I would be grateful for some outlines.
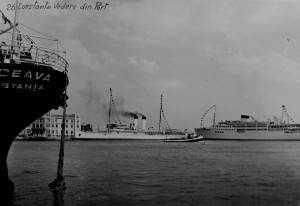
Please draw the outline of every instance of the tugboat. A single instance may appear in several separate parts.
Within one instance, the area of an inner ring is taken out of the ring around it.
[[[22,130],[36,119],[42,116],[52,109],[57,109],[64,105],[64,101],[66,90],[68,83],[66,53],[57,39],[44,35],[16,21],[17,9],[16,9],[13,23],[7,18],[1,10],[2,18],[6,27],[0,31],[0,94],[1,98],[0,103],[1,114],[0,123],[1,138],[0,149],[0,188],[1,200],[7,194],[11,194],[14,188],[13,182],[9,179],[6,159],[11,145],[14,140]],[[28,31],[35,33],[29,36]]]
[[[188,135],[188,133],[183,137],[175,139],[165,139],[164,142],[195,142],[202,141],[204,140],[203,136],[198,135],[194,133],[193,134],[189,133]]]

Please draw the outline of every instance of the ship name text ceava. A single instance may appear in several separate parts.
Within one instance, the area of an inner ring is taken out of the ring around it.
[[[20,78],[26,78],[35,80],[48,81],[49,83],[50,79],[50,74],[46,74],[42,72],[34,72],[30,71],[14,70],[4,69],[0,69],[0,78],[3,77]]]

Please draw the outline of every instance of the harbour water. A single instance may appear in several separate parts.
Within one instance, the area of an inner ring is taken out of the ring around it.
[[[178,205],[300,205],[300,142],[264,141],[211,141],[191,143],[167,143],[160,141],[67,141],[65,146],[65,159],[64,172],[67,189],[64,197],[65,205]],[[58,141],[31,142],[21,141],[15,141],[11,148],[8,159],[10,178],[15,182],[15,193],[12,201],[13,205],[52,205],[53,197],[48,185],[56,176],[59,145]]]

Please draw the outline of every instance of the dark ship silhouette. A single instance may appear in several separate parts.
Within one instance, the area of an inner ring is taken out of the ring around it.
[[[42,116],[52,109],[57,109],[64,104],[64,97],[68,83],[67,70],[68,64],[65,59],[66,53],[60,45],[59,41],[46,35],[43,35],[16,21],[16,13],[13,24],[0,10],[4,24],[7,28],[0,31],[0,97],[1,95],[0,104],[1,111],[0,126],[1,141],[0,146],[0,194],[4,195],[13,191],[14,186],[13,182],[9,179],[6,159],[11,145],[15,138],[22,130],[36,119]],[[34,35],[27,34],[26,31],[35,32]]]

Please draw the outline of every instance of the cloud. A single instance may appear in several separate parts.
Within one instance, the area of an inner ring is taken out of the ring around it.
[[[150,73],[156,72],[160,69],[159,68],[156,62],[154,61],[141,60],[142,67],[145,72]]]
[[[106,110],[105,105],[106,107],[105,101],[96,86],[95,83],[90,80],[89,80],[79,92],[80,96],[81,96],[83,101],[84,101],[84,106],[83,108],[88,111],[94,112],[95,113],[99,113],[104,112],[104,114]]]
[[[134,57],[129,57],[129,63],[134,66],[137,67],[141,66],[140,65],[139,61]]]
[[[154,1],[121,1],[117,4],[112,4],[109,17],[102,17],[97,20],[105,27],[103,28],[99,28],[98,32],[118,40],[123,40],[135,43],[162,43],[164,39],[174,35],[179,36],[181,32],[187,33],[190,28],[194,28],[194,26],[190,27],[190,23],[192,13],[191,12],[197,3],[193,1],[186,2],[178,0],[170,1],[163,0],[158,3]]]
[[[217,60],[221,66],[219,68],[226,71],[240,75],[250,80],[254,73],[258,75],[256,77],[262,81],[270,81],[270,80],[287,85],[293,83],[297,83],[300,73],[299,66],[300,68],[300,63],[292,60],[285,57],[285,54],[281,53],[271,53],[260,56],[247,56],[243,53],[239,52],[240,53],[235,53],[225,56],[220,56]]]
[[[156,62],[155,61],[151,61],[145,60],[144,59],[138,60],[134,57],[131,57],[128,59],[130,64],[136,68],[141,70],[148,74],[154,73],[160,70],[159,69],[159,68]]]
[[[62,44],[67,51],[67,59],[69,63],[70,64],[77,65],[83,67],[82,69],[87,69],[92,71],[96,71],[101,69],[102,67],[99,61],[89,52],[87,48],[84,47],[78,39],[64,39],[62,42]]]
[[[108,65],[113,65],[119,63],[115,58],[113,54],[109,52],[105,51],[101,53],[101,62],[102,60],[103,64]]]
[[[184,89],[184,85],[181,81],[174,79],[158,79],[154,81],[153,80],[153,85],[152,85],[154,89],[158,92],[163,93],[161,92],[169,93],[169,92],[171,93],[176,92],[176,93],[183,89]]]
[[[270,54],[269,56],[265,58],[265,63],[260,67],[265,66],[264,70],[265,69],[262,73],[263,77],[267,80],[268,79],[272,79],[272,81],[275,81],[282,84],[283,85],[291,85],[298,84],[298,86],[300,86],[299,81],[300,72],[299,67],[300,69],[300,64],[299,62],[288,59],[283,55],[285,54]]]
[[[81,26],[77,23],[79,22],[71,21],[61,21],[56,24],[61,27],[62,29],[63,27],[63,30],[67,32],[69,35],[74,34],[75,31],[76,33],[76,29]]]

